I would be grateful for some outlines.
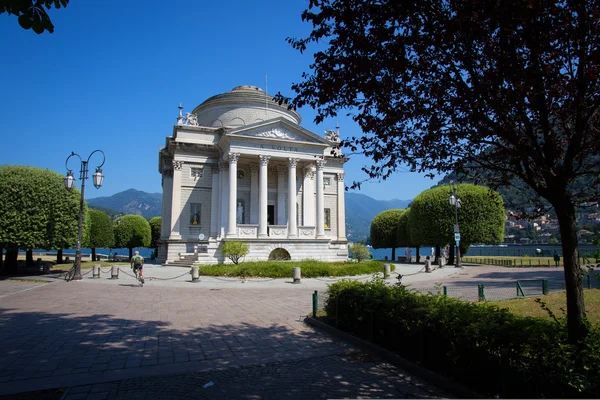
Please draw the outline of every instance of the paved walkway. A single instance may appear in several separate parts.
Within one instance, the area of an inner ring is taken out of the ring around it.
[[[4,336],[0,346],[0,395],[67,387],[64,399],[135,398],[224,398],[233,397],[256,398],[375,397],[441,397],[443,392],[378,359],[366,355],[304,324],[301,319],[311,311],[311,292],[330,282],[321,280],[304,280],[302,285],[293,285],[283,280],[264,282],[247,282],[203,279],[200,284],[191,284],[188,276],[172,280],[148,280],[143,288],[132,278],[122,273],[119,280],[85,278],[79,282],[55,281],[43,285],[31,282],[0,281],[0,293],[6,293],[0,307],[0,327]],[[148,267],[147,276],[169,278],[177,275],[176,268]]]

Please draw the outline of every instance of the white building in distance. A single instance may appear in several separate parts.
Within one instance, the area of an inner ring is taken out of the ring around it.
[[[301,118],[298,113],[272,100],[272,96],[253,86],[238,86],[231,91],[211,97],[183,117],[181,109],[171,136],[166,138],[166,146],[159,151],[159,171],[163,178],[162,225],[158,259],[165,264],[192,263],[219,263],[228,262],[219,249],[225,241],[243,241],[251,246],[245,261],[274,259],[340,261],[348,260],[348,245],[345,225],[344,168],[345,158],[340,155],[338,131],[325,131],[325,138],[300,126]]]

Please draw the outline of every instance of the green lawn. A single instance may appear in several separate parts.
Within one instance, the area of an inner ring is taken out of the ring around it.
[[[546,303],[549,309],[558,317],[566,317],[566,295],[564,291],[559,293],[554,293],[544,296],[537,296],[518,299],[488,302],[502,308],[506,308],[512,313],[517,315],[533,317],[538,317],[546,319],[551,319],[547,312],[546,313],[534,299],[539,298]],[[600,289],[587,289],[583,291],[586,311],[590,323],[595,324],[600,324]]]
[[[463,262],[468,263],[482,264],[499,265],[514,267],[555,267],[555,262],[553,257],[541,257],[519,256],[521,257],[513,256],[465,256],[461,258]],[[596,264],[596,258],[580,258],[580,263],[585,264]],[[564,266],[564,261],[561,256],[560,263],[560,267]]]
[[[291,278],[293,275],[293,267],[301,267],[301,278],[326,277],[349,276],[372,274],[379,272],[383,272],[383,262],[377,261],[365,261],[360,263],[354,262],[341,262],[335,263],[315,261],[303,261],[299,262],[279,261],[268,261],[264,262],[247,262],[236,265],[232,264],[204,265],[200,266],[200,274],[208,276],[251,277],[278,278]],[[391,265],[392,271],[395,267]]]

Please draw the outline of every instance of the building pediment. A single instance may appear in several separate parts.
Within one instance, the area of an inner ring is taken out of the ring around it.
[[[291,142],[316,144],[329,146],[329,142],[324,138],[297,125],[292,124],[283,118],[279,118],[274,120],[263,122],[232,129],[227,132],[225,136],[231,139],[236,138],[252,138]]]

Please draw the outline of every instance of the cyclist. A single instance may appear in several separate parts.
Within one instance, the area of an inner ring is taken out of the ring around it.
[[[144,259],[143,257],[139,255],[139,251],[135,251],[134,255],[131,259],[131,267],[136,275],[137,276],[139,272],[139,278],[143,286],[144,282],[144,275],[143,271]]]

